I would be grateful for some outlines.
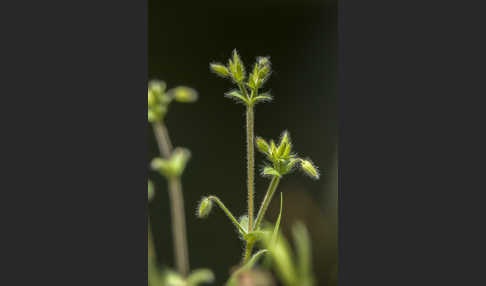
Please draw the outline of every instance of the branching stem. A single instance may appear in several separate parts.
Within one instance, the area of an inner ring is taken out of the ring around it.
[[[280,177],[276,176],[274,176],[271,181],[266,194],[263,201],[258,213],[254,227],[255,230],[257,230],[265,214],[278,186],[280,179]],[[245,254],[244,256],[243,263],[244,265],[248,261],[251,256],[252,251],[254,244],[253,242],[247,242],[245,250]]]

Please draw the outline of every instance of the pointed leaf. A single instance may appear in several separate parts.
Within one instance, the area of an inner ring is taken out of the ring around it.
[[[226,97],[234,99],[238,101],[242,101],[244,103],[248,105],[249,103],[248,99],[244,96],[239,93],[238,91],[234,90],[225,94]]]
[[[187,279],[187,282],[188,286],[196,286],[202,283],[210,283],[214,282],[215,277],[212,271],[208,269],[197,269],[192,272]]]
[[[281,177],[280,173],[276,170],[274,168],[270,167],[266,166],[268,167],[265,167],[263,171],[263,175],[274,176],[276,176]]]
[[[275,244],[277,240],[278,236],[279,228],[281,220],[282,211],[283,201],[283,195],[281,191],[280,196],[281,196],[280,205],[280,209],[276,224],[275,225],[272,236],[272,244]]]

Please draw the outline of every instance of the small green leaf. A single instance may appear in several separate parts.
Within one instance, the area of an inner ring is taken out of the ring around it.
[[[162,274],[161,276],[162,280],[162,285],[173,286],[186,286],[186,282],[182,276],[178,273],[172,270],[165,270]]]
[[[247,98],[239,93],[238,91],[234,90],[225,94],[226,97],[234,99],[238,101],[242,101],[244,103],[248,105],[250,104]]]
[[[263,175],[274,176],[281,177],[281,175],[278,171],[271,167],[267,166],[265,166],[263,171]]]
[[[268,102],[274,99],[268,94],[270,93],[266,93],[259,95],[255,97],[252,99],[252,103],[257,104],[255,103],[264,102]]]
[[[281,220],[282,211],[283,207],[283,195],[281,191],[280,196],[281,196],[280,205],[280,209],[278,217],[274,228],[271,241],[272,241],[272,244],[275,244],[277,240],[278,236],[279,228]]]
[[[264,238],[265,232],[263,231],[253,231],[243,235],[244,240],[248,242],[249,243],[253,243]]]
[[[214,282],[215,277],[212,271],[208,269],[196,269],[188,276],[187,281],[188,286],[196,286],[202,283],[210,283]]]

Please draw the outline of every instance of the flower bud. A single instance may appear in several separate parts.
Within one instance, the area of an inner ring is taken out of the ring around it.
[[[260,137],[257,137],[256,140],[258,150],[263,153],[268,153],[269,149],[270,148],[268,144],[265,140]]]
[[[257,60],[259,68],[259,72],[258,77],[263,80],[265,80],[270,73],[270,62],[268,58],[266,57],[261,57]]]
[[[301,160],[301,166],[302,170],[310,176],[316,179],[320,178],[319,177],[319,174],[316,168],[315,167],[310,161],[306,160]]]
[[[161,94],[165,91],[166,87],[166,83],[164,81],[158,80],[151,80],[149,83],[149,90],[150,90],[156,94]]]
[[[245,69],[236,49],[233,51],[233,55],[232,60],[230,59],[229,61],[229,65],[231,73],[233,78],[236,82],[240,83],[244,80],[246,76],[245,73]]]
[[[290,139],[289,141],[289,133],[286,131],[284,131],[282,135],[281,144],[280,142],[281,146],[283,144],[289,143]]]
[[[212,202],[210,198],[208,197],[204,197],[199,204],[197,212],[197,216],[200,218],[204,218],[208,216],[212,209]]]
[[[149,107],[154,105],[155,104],[157,100],[155,96],[155,95],[152,90],[149,89],[148,92],[148,105]]]
[[[169,92],[173,97],[176,101],[184,103],[191,103],[196,101],[198,97],[196,90],[192,89],[192,88],[180,86],[170,90]]]
[[[285,158],[289,157],[291,150],[291,145],[290,143],[286,143],[286,145],[283,155],[281,156]]]
[[[230,76],[230,72],[228,69],[228,68],[221,64],[213,63],[214,64],[210,64],[210,69],[215,73],[220,76],[225,77],[226,77]]]

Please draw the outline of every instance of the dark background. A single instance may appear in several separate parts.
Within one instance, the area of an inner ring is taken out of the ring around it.
[[[252,66],[257,56],[270,56],[274,72],[263,90],[270,90],[274,98],[274,102],[257,105],[255,111],[255,134],[268,139],[278,139],[283,130],[289,130],[294,144],[294,150],[304,157],[309,156],[320,169],[322,178],[316,182],[298,171],[286,176],[278,188],[284,192],[284,213],[281,226],[290,240],[290,226],[297,220],[304,221],[312,235],[314,262],[313,268],[319,285],[337,285],[337,199],[338,87],[337,74],[338,51],[337,36],[337,2],[332,0],[321,4],[276,4],[227,6],[191,7],[184,3],[167,8],[160,5],[160,1],[149,1],[149,79],[160,79],[166,81],[169,88],[179,85],[189,85],[199,92],[199,101],[195,104],[172,104],[166,121],[173,144],[189,148],[193,155],[183,177],[191,269],[206,267],[215,271],[218,286],[227,279],[230,268],[239,262],[243,247],[233,227],[218,208],[205,220],[197,219],[194,212],[202,195],[217,194],[236,216],[243,215],[246,210],[246,157],[244,119],[244,107],[224,97],[224,93],[234,87],[229,81],[217,77],[209,71],[209,63],[213,61],[226,62],[234,48],[238,50],[247,68]],[[157,194],[149,208],[159,260],[162,265],[174,266],[168,200],[165,181],[158,174],[149,173],[156,186]],[[258,176],[256,180],[256,205],[260,204],[269,181]],[[153,136],[149,130],[149,160],[159,154]],[[267,217],[274,222],[278,211],[278,200],[273,200]],[[260,169],[264,161],[263,155],[256,153],[256,166]]]
[[[484,64],[484,14],[479,2],[458,3],[454,2],[422,1],[419,7],[409,1],[349,1],[339,0],[339,91],[340,126],[339,143],[339,285],[410,285],[485,285],[481,260],[484,255],[484,202],[481,198],[484,188],[483,162],[484,154]],[[5,79],[2,84],[4,114],[2,138],[5,170],[2,182],[3,242],[2,257],[7,266],[0,284],[48,282],[52,285],[74,284],[143,285],[147,279],[147,237],[146,218],[147,141],[146,115],[147,67],[147,3],[143,1],[85,1],[80,5],[47,1],[30,3],[6,1],[5,16],[2,69]],[[216,223],[225,229],[225,240],[212,236],[223,246],[218,249],[210,239],[203,239],[200,244],[191,237],[192,267],[207,266],[217,270],[219,281],[225,280],[227,267],[218,262],[232,264],[237,261],[238,245],[230,235],[234,231],[215,213],[206,224],[190,218],[190,235],[199,234]],[[241,184],[240,190],[231,190],[195,174],[206,171],[197,168],[198,160],[194,159],[185,177],[205,186],[205,191],[189,180],[185,197],[216,190],[236,209],[244,196],[242,151],[230,173],[236,178],[230,185]],[[158,209],[153,204],[151,211],[158,216],[160,262],[168,264],[172,261],[168,230],[163,184],[159,180]],[[214,146],[198,144],[217,140],[191,140],[176,128],[178,120],[185,123],[184,113],[170,113],[169,125],[178,136],[176,143],[190,147],[215,150]],[[174,66],[168,66],[159,76],[193,85],[201,90],[209,78],[212,85],[224,84],[203,72],[193,76],[194,83],[176,78]],[[261,105],[257,111],[260,119],[264,108],[279,118],[286,90],[281,90],[274,105]],[[312,144],[298,135],[297,150],[311,156],[320,164],[325,164],[323,158],[312,153]],[[298,193],[303,197],[320,193],[330,179],[317,183],[309,182],[307,191]],[[201,97],[200,106],[215,96],[219,103],[222,91]],[[284,82],[276,74],[270,83],[274,91]],[[231,11],[246,18],[258,13],[248,7],[245,12]],[[286,179],[286,185],[295,180],[307,185],[308,179],[293,176]],[[277,61],[278,50],[273,50],[274,63],[282,68],[283,61]],[[221,48],[211,52],[210,59],[215,59],[214,53],[230,54]],[[198,107],[207,121],[213,113]],[[238,140],[237,148],[243,148],[239,139],[227,136],[218,140]],[[242,114],[232,103],[223,103],[225,107]],[[257,122],[257,131],[263,132],[265,122]],[[165,65],[178,52],[164,56]],[[179,9],[179,15],[194,6],[186,5]],[[320,276],[326,265],[315,265]],[[224,162],[225,157],[216,155],[214,162]],[[157,16],[176,17],[159,10]],[[234,132],[243,136],[241,123]],[[284,221],[291,215],[287,203]],[[330,238],[318,235],[316,243]],[[299,31],[288,35],[301,39]],[[300,47],[289,39],[290,48]],[[152,141],[149,156],[155,155]],[[238,44],[245,46],[246,40],[238,39]],[[318,257],[328,257],[320,249]],[[314,107],[305,106],[310,115]],[[164,33],[174,27],[171,22]],[[286,203],[290,192],[286,187]],[[255,54],[243,54],[251,59]]]

